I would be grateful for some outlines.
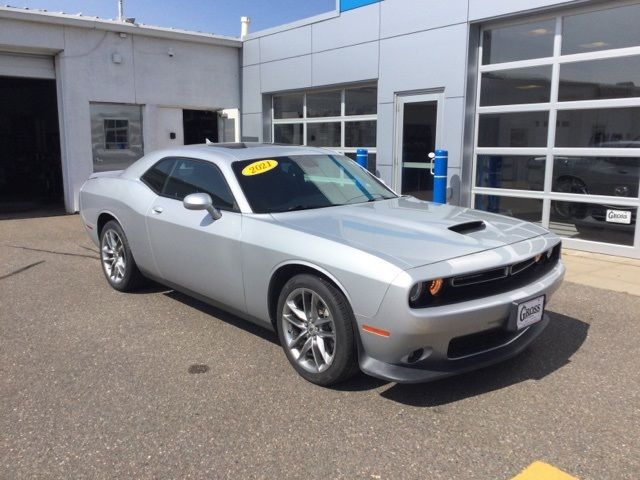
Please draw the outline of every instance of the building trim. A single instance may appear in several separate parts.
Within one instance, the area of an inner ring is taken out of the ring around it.
[[[242,41],[237,38],[190,31],[137,24],[133,24],[111,20],[100,19],[96,17],[85,17],[59,13],[23,9],[3,6],[0,10],[0,19],[18,20],[53,25],[68,26],[98,30],[176,40],[238,48],[242,48]]]

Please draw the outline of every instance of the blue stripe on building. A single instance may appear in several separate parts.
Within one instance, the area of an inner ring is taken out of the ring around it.
[[[370,4],[377,3],[382,0],[340,0],[340,11],[342,12],[358,8]]]

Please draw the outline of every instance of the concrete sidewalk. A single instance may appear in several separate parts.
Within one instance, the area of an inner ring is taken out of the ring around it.
[[[563,260],[567,269],[565,280],[571,282],[594,287],[628,293],[634,295],[640,296],[640,259],[633,259],[566,249],[563,249]]]

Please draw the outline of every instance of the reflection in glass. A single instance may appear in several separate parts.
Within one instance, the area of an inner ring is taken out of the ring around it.
[[[478,143],[479,147],[543,147],[547,146],[548,114],[547,110],[538,112],[526,112],[491,114],[480,114],[479,133]]]
[[[608,205],[560,201],[552,201],[549,228],[558,235],[565,237],[625,245],[633,245],[637,212],[636,207],[625,207]]]
[[[438,105],[437,101],[428,101],[404,103],[402,131],[402,173],[401,192],[423,200],[433,200],[433,176],[430,172],[429,167],[432,161],[428,155],[435,150],[437,129]]]
[[[555,20],[549,20],[541,21],[487,30],[483,32],[482,64],[489,64],[507,62],[552,56],[555,30]]]
[[[369,86],[367,87],[349,88],[345,90],[345,115],[356,115],[377,114],[377,87],[373,86]]]
[[[307,145],[311,146],[330,147],[339,147],[341,142],[340,133],[340,122],[332,122],[330,123],[307,123]]]
[[[640,30],[638,26],[640,22],[640,4],[637,4],[564,17],[563,21],[562,50],[563,55],[596,51],[601,50],[636,46],[640,45]]]
[[[480,106],[486,106],[516,104],[541,103],[550,102],[551,66],[524,68],[495,71],[483,73],[481,83]]]
[[[277,143],[299,145],[303,144],[303,124],[274,124],[274,142]]]
[[[544,186],[544,177],[546,156],[513,156],[491,155],[479,155],[477,159],[476,178],[476,186],[490,188],[499,188],[542,191]]]
[[[303,111],[304,93],[293,93],[291,94],[277,95],[273,97],[274,119],[303,118]]]
[[[376,121],[362,121],[358,122],[345,122],[345,147],[376,147]]]
[[[640,96],[640,56],[614,58],[562,64],[560,70],[559,101],[570,101],[636,97]]]
[[[570,110],[560,110],[557,115],[556,138],[556,147],[588,147],[611,148],[640,148],[640,107],[634,108],[613,108]]]
[[[368,157],[367,168],[370,172],[377,176],[376,164],[376,160],[377,158],[376,153],[368,153]],[[354,152],[345,152],[344,155],[354,160],[356,160],[356,153]]]
[[[479,194],[475,196],[475,208],[493,213],[507,215],[527,221],[540,223],[542,218],[542,200],[537,199],[509,197],[492,195],[481,195]]]
[[[144,155],[142,131],[142,111],[139,105],[103,103],[90,103],[91,136],[94,172],[99,172],[119,170],[126,168]]]
[[[582,157],[558,156],[554,158],[553,181],[552,190],[558,192],[591,195],[602,195],[633,198],[638,198],[638,193],[640,182],[640,158],[620,157]]]
[[[307,117],[316,117],[339,116],[341,115],[341,90],[336,91],[314,92],[307,92]]]

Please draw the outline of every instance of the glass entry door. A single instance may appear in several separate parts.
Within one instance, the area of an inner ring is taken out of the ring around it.
[[[431,172],[433,165],[428,155],[440,146],[440,130],[442,110],[442,94],[421,94],[419,95],[399,95],[396,99],[396,140],[394,166],[394,188],[403,194],[410,195],[423,200],[433,200],[433,176]]]

